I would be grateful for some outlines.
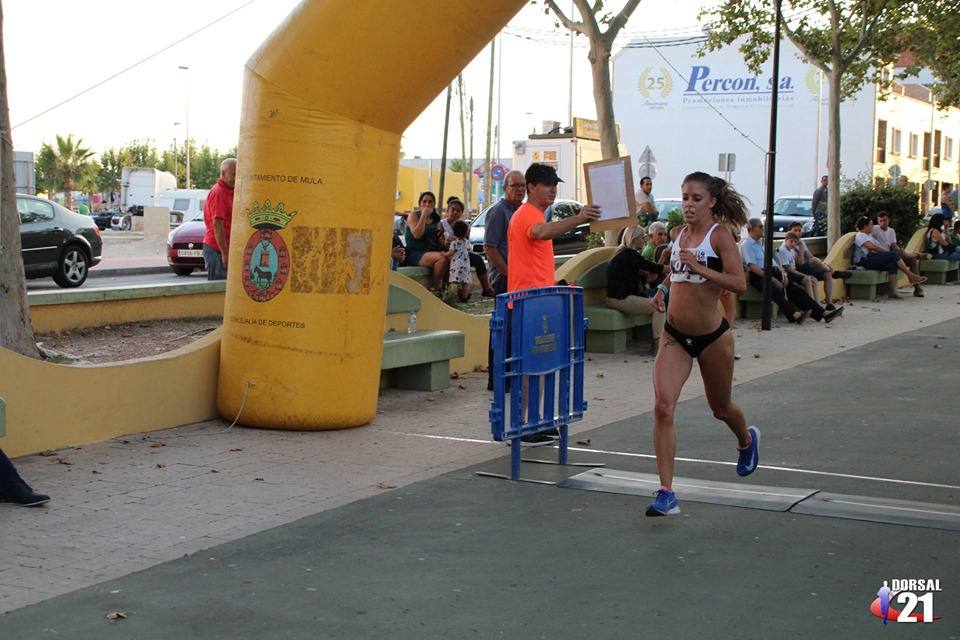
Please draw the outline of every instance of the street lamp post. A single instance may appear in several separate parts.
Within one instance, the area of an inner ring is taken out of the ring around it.
[[[178,150],[176,134],[175,133],[173,140],[173,153],[174,175],[177,182],[179,185],[178,178]],[[180,123],[178,122],[174,122],[174,127],[179,127]]]
[[[189,66],[181,65],[177,68],[187,72],[186,79],[186,91],[185,138],[185,189],[191,189],[190,174],[190,158],[191,154],[189,132]]]

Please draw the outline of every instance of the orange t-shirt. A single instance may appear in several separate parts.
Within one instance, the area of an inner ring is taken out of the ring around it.
[[[549,287],[555,285],[555,270],[553,244],[552,240],[543,240],[532,238],[531,233],[534,226],[545,222],[544,212],[531,204],[525,203],[516,210],[511,218],[508,229],[508,247],[509,251],[508,268],[508,292],[531,288]]]

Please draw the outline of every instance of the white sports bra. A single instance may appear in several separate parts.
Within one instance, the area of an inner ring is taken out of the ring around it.
[[[708,281],[704,277],[696,273],[689,271],[688,267],[680,260],[681,242],[685,228],[677,237],[671,249],[671,269],[670,282],[684,282],[694,284],[701,284]],[[711,237],[715,229],[720,225],[716,223],[710,228],[701,244],[694,248],[685,248],[681,250],[695,252],[697,262],[715,271],[722,272],[723,268],[721,259],[715,252],[711,244]]]

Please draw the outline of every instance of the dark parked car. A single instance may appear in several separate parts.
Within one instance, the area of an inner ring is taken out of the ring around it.
[[[112,211],[99,211],[90,215],[91,218],[100,230],[105,230],[112,227],[111,226],[112,217],[116,214]]]
[[[20,219],[20,231],[25,274],[28,279],[51,277],[61,287],[79,287],[86,279],[90,268],[101,261],[102,242],[99,229],[90,217],[78,214],[48,200],[30,195],[17,194],[17,206]]]
[[[802,226],[802,236],[812,235],[813,220],[812,201],[812,196],[797,195],[781,197],[775,200],[773,208],[773,238],[781,238],[785,236],[790,224],[800,222]]]
[[[553,240],[555,255],[561,255],[579,252],[587,248],[587,238],[590,232],[588,223],[584,223],[560,237]],[[572,200],[557,200],[545,210],[545,218],[548,222],[554,219],[564,219],[579,212],[582,207],[582,203]],[[469,236],[473,251],[483,253],[483,245],[485,226],[485,220],[491,205],[485,209],[472,221]]]
[[[205,267],[202,256],[202,245],[205,228],[202,211],[191,220],[185,222],[171,231],[168,236],[167,243],[167,252],[168,264],[176,275],[188,276],[195,270],[203,271]]]

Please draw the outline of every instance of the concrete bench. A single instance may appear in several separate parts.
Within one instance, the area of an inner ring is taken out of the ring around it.
[[[462,357],[465,352],[465,338],[463,332],[446,330],[418,331],[411,334],[404,332],[388,332],[384,337],[381,364],[381,387],[388,386],[403,389],[426,391],[436,391],[448,388],[450,369],[449,363],[452,358]],[[407,314],[421,310],[421,301],[417,296],[396,286],[390,286],[387,303],[387,314]]]
[[[740,318],[757,320],[762,318],[763,300],[763,294],[748,283],[746,291],[738,296],[738,301],[740,305]],[[773,313],[780,316],[785,317],[775,303],[773,305]]]
[[[651,325],[651,317],[647,314],[637,315],[624,313],[616,309],[610,308],[603,304],[586,304],[584,310],[588,323],[585,348],[587,352],[604,353],[619,353],[626,350],[628,339],[634,328]],[[575,283],[586,290],[600,290],[587,297],[603,300],[606,296],[607,274],[607,262],[601,262],[587,269],[576,278]]]
[[[871,300],[875,299],[881,294],[885,294],[889,286],[888,283],[887,273],[883,271],[867,269],[853,269],[851,272],[851,277],[845,281],[846,288],[848,297],[852,299]]]
[[[948,282],[956,281],[960,275],[960,262],[940,259],[932,259],[919,261],[919,269],[922,275],[927,276],[929,284],[945,284]]]

